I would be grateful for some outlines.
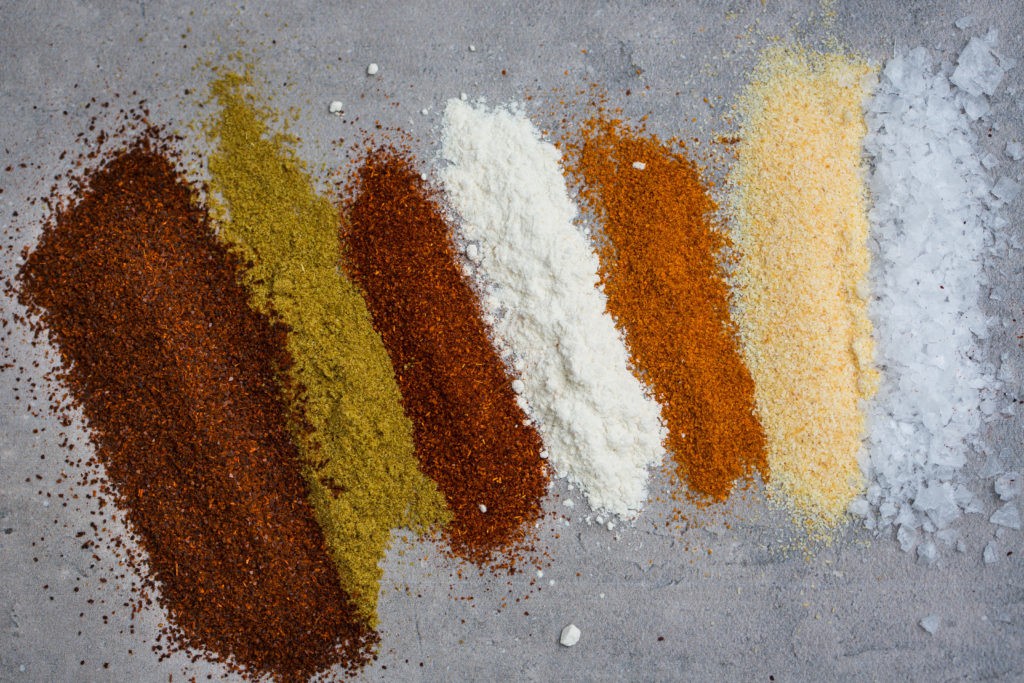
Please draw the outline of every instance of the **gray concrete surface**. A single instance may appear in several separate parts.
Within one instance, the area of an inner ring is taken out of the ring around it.
[[[203,145],[187,124],[198,112],[196,102],[210,75],[200,60],[220,61],[240,49],[256,59],[268,94],[279,108],[297,107],[302,154],[324,172],[346,169],[336,139],[357,140],[356,127],[327,114],[328,102],[339,98],[360,125],[400,126],[415,135],[422,159],[433,156],[443,101],[462,92],[496,102],[534,95],[526,110],[557,135],[559,95],[596,82],[632,117],[650,114],[649,127],[660,134],[703,137],[731,131],[727,110],[759,50],[777,36],[821,44],[829,35],[875,61],[885,60],[895,46],[925,45],[950,61],[972,34],[999,27],[1004,54],[1024,58],[1024,5],[1018,0],[881,2],[836,2],[833,22],[815,2],[456,2],[97,2],[1,1],[0,12],[0,167],[16,166],[0,176],[0,221],[21,227],[20,243],[33,244],[44,208],[25,199],[46,195],[52,176],[67,169],[61,151],[81,152],[74,139],[97,108],[85,108],[91,98],[147,99],[154,121],[181,130],[189,150]],[[985,567],[980,554],[996,530],[981,515],[964,519],[967,553],[945,552],[937,567],[921,567],[891,540],[848,528],[831,547],[801,549],[798,534],[753,491],[716,510],[691,511],[687,529],[664,528],[672,503],[654,501],[633,528],[605,529],[581,522],[587,511],[577,504],[571,521],[551,517],[539,536],[551,558],[534,587],[529,573],[501,579],[454,565],[428,545],[399,540],[386,563],[380,659],[361,673],[366,680],[929,680],[1024,680],[1024,546],[1020,532],[1003,533],[999,543],[1013,554]],[[101,548],[84,550],[74,534],[94,519],[95,502],[74,484],[80,473],[66,465],[58,425],[27,413],[26,398],[14,401],[15,386],[40,381],[50,360],[19,331],[10,338],[15,363],[29,370],[0,374],[0,681],[154,681],[219,675],[221,670],[178,654],[160,662],[150,651],[163,615],[154,607],[129,620],[129,577],[118,578],[117,558]],[[986,353],[1022,366],[1022,264],[1009,253],[988,263],[997,295],[984,306],[1002,321]],[[1008,139],[1024,140],[1024,69],[1023,64],[1009,74],[993,107],[994,126],[981,139],[999,155]],[[1021,466],[1021,419],[1008,416],[986,429],[986,447]],[[582,641],[571,650],[558,646],[558,632],[570,621],[582,628]],[[1021,235],[1024,200],[1019,199],[1005,215]],[[917,626],[928,613],[943,619],[935,636]],[[975,486],[992,510],[991,481],[978,480]],[[558,499],[573,495],[559,484],[549,506],[564,513]],[[953,21],[969,14],[977,23],[965,32]],[[85,449],[80,424],[67,431]],[[370,61],[381,65],[375,79],[364,74]],[[1008,388],[1006,400],[1023,397],[1019,386]],[[1000,170],[1023,175],[1004,158]],[[17,265],[5,256],[4,275]]]

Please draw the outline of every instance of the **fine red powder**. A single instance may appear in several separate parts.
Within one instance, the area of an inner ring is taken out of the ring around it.
[[[482,564],[510,555],[539,517],[548,479],[537,431],[523,422],[526,418],[511,387],[512,380],[492,344],[476,296],[457,262],[449,227],[435,197],[417,173],[409,157],[390,147],[368,153],[353,179],[352,197],[347,204],[350,224],[344,236],[346,264],[354,280],[363,288],[375,324],[391,357],[407,413],[413,424],[417,455],[423,471],[437,483],[455,517],[445,532],[455,554]]]
[[[283,330],[249,307],[247,292],[237,283],[241,266],[215,237],[204,209],[196,205],[158,142],[146,135],[85,178],[84,188],[45,228],[41,241],[20,272],[21,298],[61,350],[61,374],[88,422],[99,462],[148,560],[149,578],[169,616],[171,642],[225,662],[249,676],[299,680],[339,663],[352,670],[368,660],[376,635],[358,620],[339,582],[308,501],[277,378],[288,363]]]

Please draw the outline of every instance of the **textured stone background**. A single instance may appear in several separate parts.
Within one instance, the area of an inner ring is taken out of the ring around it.
[[[1024,5],[1018,0],[959,2],[837,2],[834,22],[813,2],[459,2],[343,3],[289,2],[74,2],[0,1],[0,167],[16,166],[1,175],[0,222],[21,227],[25,244],[33,244],[44,209],[25,198],[45,196],[52,176],[67,169],[62,150],[82,151],[74,139],[96,111],[89,98],[147,99],[153,119],[183,133],[186,150],[203,146],[189,126],[209,75],[201,60],[221,61],[239,50],[256,60],[267,94],[278,108],[297,107],[301,151],[326,181],[331,171],[348,171],[336,139],[358,140],[357,126],[399,126],[413,134],[424,164],[434,155],[443,102],[462,92],[497,102],[534,95],[526,111],[557,136],[560,98],[591,82],[603,85],[630,117],[650,114],[649,127],[660,134],[707,139],[732,130],[727,111],[758,51],[777,36],[821,45],[828,36],[878,62],[896,47],[924,45],[951,61],[971,36],[997,26],[1004,55],[1024,58]],[[655,501],[632,528],[605,529],[582,522],[587,513],[578,496],[570,524],[553,517],[540,532],[551,562],[532,589],[533,572],[499,579],[448,563],[430,545],[399,541],[388,559],[381,608],[382,651],[378,662],[363,672],[364,679],[435,680],[793,680],[1024,679],[1024,544],[1018,531],[999,540],[1012,555],[987,568],[980,555],[995,529],[980,515],[963,520],[968,552],[945,554],[937,567],[920,567],[891,540],[849,528],[832,547],[806,549],[781,516],[752,491],[715,510],[693,511],[686,529],[664,527],[673,505]],[[104,550],[97,570],[75,533],[88,527],[95,504],[81,499],[64,509],[55,496],[75,494],[78,472],[66,466],[56,424],[31,416],[13,396],[17,373],[0,374],[0,680],[163,680],[220,671],[179,654],[161,662],[150,651],[162,613],[152,607],[131,625],[122,603],[133,597],[109,569],[116,560]],[[1022,265],[1019,252],[990,259],[997,300],[984,303],[1002,321],[986,353],[1022,367]],[[1024,64],[1009,73],[993,105],[994,126],[981,141],[1004,160],[996,172],[1023,173],[1000,154],[1008,139],[1024,140]],[[1021,419],[1008,416],[986,431],[987,448],[1021,465]],[[19,381],[39,380],[48,364],[44,351],[17,334],[12,339],[13,363],[34,368]],[[558,646],[558,632],[572,620],[583,630],[581,642],[571,650]],[[1022,232],[1023,197],[1005,213],[1012,231]],[[917,621],[933,612],[943,619],[937,635],[924,633]],[[325,111],[333,98],[345,101],[348,125]],[[573,495],[559,484],[549,506],[565,514],[559,500]],[[954,28],[954,20],[969,15],[977,21],[966,32]],[[992,508],[991,482],[977,484]],[[17,265],[6,256],[0,265],[6,277]],[[375,79],[364,74],[369,62],[381,65]],[[80,426],[70,434],[85,449]],[[1008,397],[1023,398],[1019,384]]]

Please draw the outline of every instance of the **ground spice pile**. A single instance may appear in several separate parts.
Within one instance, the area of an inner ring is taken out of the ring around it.
[[[222,221],[222,236],[254,262],[246,278],[257,309],[273,313],[290,328],[286,344],[295,362],[288,375],[296,388],[291,400],[304,419],[295,430],[312,501],[343,583],[366,618],[375,624],[382,561],[393,528],[405,526],[420,531],[447,520],[449,514],[435,484],[420,472],[414,453],[411,424],[404,414],[391,363],[358,289],[339,268],[339,213],[327,199],[318,195],[300,160],[292,152],[288,138],[269,135],[265,115],[247,98],[245,77],[227,73],[211,86],[221,108],[209,131],[216,148],[209,160],[211,188],[223,201],[229,216]]]
[[[636,373],[652,388],[668,430],[665,449],[672,454],[679,476],[696,492],[713,500],[725,500],[737,479],[758,473],[767,478],[764,432],[754,414],[754,385],[739,353],[735,328],[729,315],[729,291],[718,259],[729,240],[712,222],[717,207],[693,162],[658,139],[630,129],[621,122],[600,115],[583,123],[580,140],[569,145],[574,175],[583,183],[579,194],[590,206],[602,227],[597,250],[601,261],[600,277],[608,300],[608,309],[623,331]]]
[[[493,346],[476,297],[456,258],[450,229],[435,196],[415,170],[411,159],[391,147],[370,151],[356,172],[347,204],[350,222],[344,238],[347,264],[354,280],[363,288],[375,324],[391,356],[407,413],[412,420],[417,454],[423,471],[439,484],[454,518],[445,531],[455,553],[475,562],[488,562],[502,551],[512,550],[542,513],[540,503],[549,481],[541,454],[541,440],[517,402],[511,379]]]
[[[358,618],[339,581],[307,498],[276,373],[289,365],[283,330],[249,308],[247,292],[238,284],[240,264],[215,238],[204,209],[193,204],[189,190],[157,143],[145,136],[85,179],[85,191],[51,221],[21,271],[21,301],[37,314],[60,349],[62,376],[85,415],[99,459],[149,562],[150,579],[159,585],[159,603],[168,611],[172,641],[245,668],[248,675],[300,680],[339,662],[353,668],[366,660],[374,637]]]
[[[440,178],[457,219],[460,238],[473,250],[466,255],[474,264],[474,281],[482,296],[480,301],[503,358],[517,372],[516,392],[526,412],[535,422],[554,470],[583,492],[594,511],[635,518],[647,498],[648,467],[661,463],[663,432],[656,403],[629,369],[628,352],[606,308],[606,298],[598,282],[598,259],[575,223],[577,209],[568,192],[559,152],[517,107],[476,105],[452,98],[445,107]]]
[[[766,432],[773,488],[789,502],[797,517],[821,529],[837,524],[863,485],[857,459],[866,425],[861,402],[874,394],[879,379],[873,365],[872,327],[867,312],[869,258],[866,201],[861,155],[866,128],[862,107],[872,69],[858,58],[776,47],[766,52],[739,102],[741,125],[738,159],[729,177],[731,212],[739,258],[734,276],[738,321],[745,357],[754,379],[757,407]]]

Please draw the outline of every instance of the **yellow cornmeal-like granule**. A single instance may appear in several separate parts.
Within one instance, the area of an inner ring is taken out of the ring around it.
[[[838,54],[823,54],[790,47],[775,47],[765,52],[737,106],[741,125],[737,162],[729,177],[729,203],[738,258],[732,278],[737,319],[744,355],[755,382],[755,402],[766,433],[771,474],[770,495],[781,495],[798,519],[817,532],[837,526],[864,483],[857,459],[866,424],[862,403],[876,392],[878,375],[873,366],[874,344],[867,309],[869,263],[867,206],[861,151],[866,129],[862,108],[875,72],[865,61]]]

